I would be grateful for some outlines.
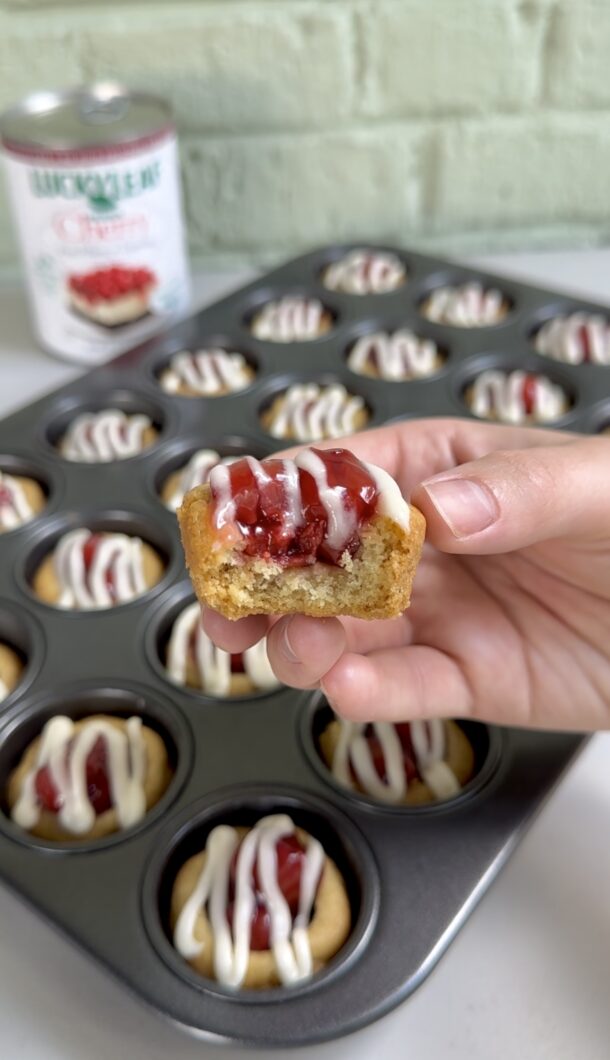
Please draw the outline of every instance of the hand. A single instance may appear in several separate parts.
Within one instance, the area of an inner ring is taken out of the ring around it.
[[[411,608],[397,620],[369,622],[350,619],[313,619],[298,614],[270,621],[260,615],[233,623],[210,611],[204,613],[204,627],[219,647],[240,652],[268,633],[268,655],[279,680],[298,688],[321,687],[335,711],[354,720],[407,720],[432,716],[470,718],[503,724],[582,730],[610,727],[610,439],[479,424],[471,421],[436,419],[406,422],[322,445],[344,444],[362,459],[379,464],[396,478],[403,492],[422,510],[428,522],[427,544],[416,576]]]

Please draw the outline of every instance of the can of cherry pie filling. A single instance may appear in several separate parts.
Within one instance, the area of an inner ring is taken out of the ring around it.
[[[181,202],[176,134],[169,107],[163,100],[107,82],[63,91],[34,93],[0,117],[0,134],[36,333],[43,347],[64,358],[91,365],[103,362],[138,341],[166,319],[178,315],[188,306],[190,291]]]

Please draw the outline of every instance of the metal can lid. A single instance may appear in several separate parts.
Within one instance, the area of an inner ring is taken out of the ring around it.
[[[122,145],[151,136],[172,126],[171,107],[162,99],[144,92],[132,91],[117,82],[100,82],[95,84],[56,91],[42,91],[31,94],[0,115],[0,135],[5,146],[64,151]]]

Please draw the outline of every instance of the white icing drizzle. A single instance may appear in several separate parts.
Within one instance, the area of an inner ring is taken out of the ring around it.
[[[295,826],[290,816],[279,814],[261,818],[240,843],[237,831],[226,824],[215,827],[207,838],[205,864],[195,887],[180,913],[174,930],[174,946],[185,959],[193,958],[202,951],[204,945],[195,938],[196,920],[201,909],[206,907],[213,938],[213,963],[216,980],[230,987],[239,987],[246,976],[250,952],[251,922],[257,904],[251,880],[256,865],[261,895],[270,917],[270,946],[279,979],[285,985],[305,980],[312,975],[313,965],[308,930],[325,856],[322,846],[315,838],[308,836],[300,882],[299,908],[294,920],[278,884],[276,845],[280,839],[294,833]],[[237,848],[234,909],[231,925],[227,920],[231,860]]]
[[[65,458],[72,461],[89,463],[104,462],[132,457],[140,453],[145,446],[143,434],[153,426],[151,420],[144,414],[127,415],[119,409],[107,409],[93,413],[85,413],[75,419],[68,429],[61,443],[61,452]]]
[[[86,764],[88,756],[99,738],[104,739],[106,750],[106,764],[110,795],[121,828],[131,827],[143,817],[146,811],[146,802],[144,789],[145,751],[142,736],[142,723],[139,717],[131,717],[126,722],[125,729],[120,729],[101,719],[91,719],[77,731],[74,722],[66,716],[59,715],[49,719],[42,732],[36,760],[24,778],[18,798],[11,812],[12,820],[26,830],[33,828],[39,821],[42,809],[37,797],[35,784],[37,773],[46,766],[61,803],[57,816],[60,825],[68,832],[78,835],[88,832],[94,826],[96,815],[87,794]]]
[[[0,471],[0,527],[4,530],[11,530],[32,519],[35,513],[28,501],[22,485],[17,479],[12,476]]]
[[[109,607],[115,603],[124,603],[144,593],[147,588],[143,567],[142,541],[138,538],[118,533],[101,533],[89,571],[85,567],[84,549],[92,534],[88,529],[77,529],[64,536],[57,545],[54,556],[54,568],[60,587],[60,597],[56,604],[59,608],[86,610]],[[108,575],[112,582],[116,599],[112,596],[107,583]]]
[[[380,294],[393,291],[403,284],[406,278],[406,268],[395,254],[385,252],[369,251],[365,249],[355,249],[342,258],[328,266],[324,274],[324,285],[330,290],[357,295]]]
[[[429,376],[438,369],[440,357],[438,348],[435,342],[429,339],[419,337],[408,329],[402,329],[393,333],[381,332],[362,336],[354,345],[347,358],[348,366],[354,371],[362,374],[371,365],[382,379],[401,380]]]
[[[505,314],[506,304],[502,292],[494,288],[486,289],[479,283],[473,282],[454,287],[441,287],[434,290],[424,304],[423,313],[430,321],[461,327],[477,327],[493,325],[499,322]]]
[[[579,312],[565,316],[559,316],[546,321],[535,335],[534,346],[539,353],[570,365],[580,365],[588,359],[594,364],[610,367],[610,323],[602,314]]]
[[[340,729],[332,763],[332,772],[339,783],[348,788],[353,788],[352,769],[362,790],[374,798],[389,804],[400,804],[405,801],[408,785],[402,746],[394,724],[385,722],[373,722],[372,728],[382,750],[386,779],[382,779],[376,770],[370,746],[365,735],[367,724],[337,719]],[[444,760],[446,740],[444,722],[438,718],[427,721],[411,721],[410,726],[411,739],[419,774],[437,799],[450,798],[460,790],[459,782],[450,767]]]
[[[528,373],[518,370],[509,373],[499,370],[490,369],[481,373],[472,384],[471,399],[471,409],[476,416],[483,418],[497,417],[502,422],[520,424],[528,421],[530,417],[539,422],[550,422],[557,419],[565,412],[567,403],[565,394],[562,388],[543,375],[534,376],[533,409],[532,414],[527,413],[523,392],[523,387]]]
[[[185,607],[174,623],[167,648],[167,669],[171,679],[182,686],[186,686],[188,662],[191,656],[195,663],[201,690],[209,695],[228,696],[231,692],[231,654],[217,648],[204,632],[201,621],[201,611],[198,602]],[[266,653],[266,640],[264,639],[242,653],[245,672],[256,689],[267,691],[278,687],[279,683],[272,670]]]
[[[313,382],[309,384],[295,384],[287,389],[283,395],[267,427],[268,432],[275,438],[291,438],[303,442],[317,441],[326,438],[337,438],[350,433],[356,429],[356,419],[365,407],[364,399],[360,396],[350,395],[343,385],[337,384],[321,387]]]
[[[286,296],[276,301],[272,301],[264,305],[254,318],[251,325],[252,335],[261,340],[280,342],[308,341],[316,338],[321,334],[323,318],[326,312],[325,308],[319,300],[295,296]]]
[[[176,393],[185,385],[190,391],[202,396],[212,396],[227,391],[234,392],[245,388],[251,382],[251,370],[246,360],[240,353],[228,351],[221,348],[211,348],[192,352],[183,350],[173,356],[168,367],[162,374],[161,383],[163,389],[170,393]]]
[[[285,498],[284,529],[289,531],[303,520],[303,508],[298,468],[308,472],[314,477],[321,502],[325,509],[328,519],[326,542],[331,548],[337,548],[349,540],[355,528],[356,520],[355,514],[347,510],[343,502],[343,486],[329,487],[325,463],[312,449],[302,449],[293,460],[283,460]],[[378,490],[377,513],[388,517],[407,532],[410,524],[410,509],[395,481],[383,468],[362,461],[363,466],[374,481]],[[215,500],[215,526],[219,528],[234,521],[236,508],[231,492],[229,470],[221,465],[217,465],[210,474],[210,484]],[[261,471],[266,476],[263,465],[251,458],[247,459],[259,483]]]
[[[186,465],[181,470],[174,490],[169,498],[165,503],[169,509],[175,511],[179,508],[186,493],[197,486],[207,482],[211,471],[218,463],[228,465],[241,457],[235,456],[221,458],[220,454],[210,449],[204,449],[195,452]]]

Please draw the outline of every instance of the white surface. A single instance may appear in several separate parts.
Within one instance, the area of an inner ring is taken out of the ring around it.
[[[297,1052],[299,1060],[367,1060],[374,1055],[387,1060],[571,1060],[606,1060],[610,1054],[610,843],[610,735],[596,736],[549,802],[499,878],[431,976],[407,1003],[374,1025],[342,1041]],[[5,890],[0,889],[0,1057],[4,1060],[197,1060],[264,1060],[270,1053],[211,1047],[186,1037],[133,1000],[107,975],[58,936]],[[35,351],[29,335],[23,300],[15,291],[0,295],[0,415],[74,376],[78,371]],[[583,253],[510,255],[476,260],[487,268],[610,303],[610,250]],[[198,303],[244,280],[245,274],[204,278],[196,287]]]

